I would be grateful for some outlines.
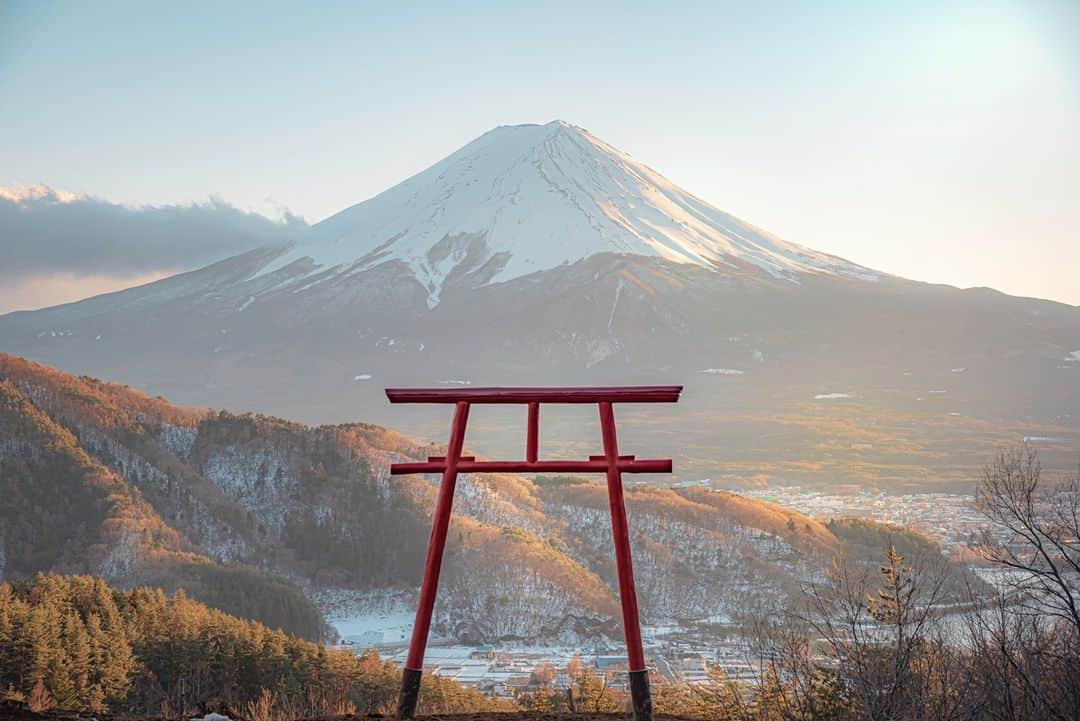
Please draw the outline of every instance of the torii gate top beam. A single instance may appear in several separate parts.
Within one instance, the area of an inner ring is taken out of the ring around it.
[[[677,402],[683,387],[679,385],[612,387],[488,387],[466,388],[387,388],[385,392],[391,403],[455,403],[463,401],[473,404],[513,404],[530,403],[589,404],[603,402],[629,402],[638,403]]]

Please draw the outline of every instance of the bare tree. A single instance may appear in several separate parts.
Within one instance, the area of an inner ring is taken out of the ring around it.
[[[978,695],[988,700],[984,709],[985,717],[999,719],[1080,719],[1080,515],[1080,472],[1065,476],[1055,483],[1044,483],[1036,449],[1027,443],[999,453],[987,468],[977,491],[977,506],[996,527],[985,532],[980,551],[984,558],[1011,571],[994,605],[970,616],[968,623],[975,677],[982,686]]]
[[[1080,635],[1080,470],[1052,485],[1042,483],[1040,462],[1035,447],[1026,443],[1018,447],[1001,452],[986,469],[976,495],[977,508],[998,527],[999,535],[986,532],[981,551],[987,560],[1015,571],[1009,585],[1019,607],[1040,618],[1058,618],[1071,626]]]
[[[837,668],[824,666],[815,655],[812,642],[798,618],[790,618],[778,625],[756,621],[752,635],[754,658],[746,659],[757,666],[759,679],[756,691],[748,700],[735,693],[730,707],[740,710],[742,718],[752,718],[762,721],[780,720],[787,721],[827,721],[849,718],[849,702]]]
[[[925,718],[929,706],[935,708],[939,718],[955,717],[955,711],[944,697],[929,698],[932,691],[927,661],[934,651],[942,651],[946,646],[932,638],[935,607],[942,596],[947,571],[943,561],[917,554],[910,561],[899,555],[890,542],[885,561],[876,574],[863,565],[852,562],[842,554],[835,559],[825,585],[812,584],[807,592],[808,606],[804,620],[823,645],[825,653],[841,677],[855,716],[873,721]]]

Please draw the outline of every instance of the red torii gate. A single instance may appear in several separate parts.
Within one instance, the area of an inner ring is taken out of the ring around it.
[[[413,719],[419,694],[424,659],[458,472],[559,472],[606,473],[624,628],[628,653],[632,705],[635,721],[651,721],[653,716],[648,674],[643,652],[621,473],[671,473],[671,459],[638,460],[632,455],[619,455],[612,403],[620,402],[644,403],[677,402],[683,386],[642,386],[634,387],[507,387],[456,389],[431,388],[385,389],[390,403],[429,403],[456,404],[446,456],[430,457],[426,462],[392,463],[391,474],[442,473],[414,627],[402,679],[397,709],[398,719]],[[604,454],[584,461],[563,460],[539,461],[539,408],[541,403],[598,404]],[[475,404],[527,404],[526,461],[477,461],[473,456],[461,456],[470,405]]]

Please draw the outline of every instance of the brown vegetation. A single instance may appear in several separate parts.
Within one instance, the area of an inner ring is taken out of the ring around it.
[[[58,709],[121,713],[189,719],[206,699],[215,698],[252,721],[392,711],[400,681],[399,671],[373,653],[358,656],[349,651],[331,649],[208,608],[179,593],[169,598],[159,590],[140,588],[124,592],[111,589],[101,580],[83,576],[40,575],[29,581],[0,585],[0,694],[35,711]],[[451,682],[425,677],[420,709],[425,712],[508,709],[507,705]]]

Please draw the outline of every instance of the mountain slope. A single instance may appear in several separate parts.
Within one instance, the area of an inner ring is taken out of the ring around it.
[[[63,306],[0,317],[0,348],[71,370],[111,378],[194,405],[245,409],[321,423],[361,418],[442,443],[445,426],[424,409],[388,409],[380,389],[389,385],[680,382],[687,387],[678,411],[657,410],[664,434],[626,426],[627,441],[675,457],[682,478],[723,477],[738,485],[756,481],[869,483],[893,486],[970,483],[991,447],[1027,436],[1045,438],[1044,462],[1061,469],[1074,463],[1080,440],[1080,308],[977,289],[963,290],[900,279],[786,242],[707,204],[580,128],[558,123],[497,128],[410,179],[311,228],[310,233],[289,247],[257,250],[152,284]],[[477,422],[469,441],[489,455],[515,452],[520,440],[516,425]],[[550,450],[567,453],[581,439],[581,429],[555,420],[543,430]]]
[[[62,373],[0,353],[0,432],[0,487],[5,493],[0,542],[2,577],[17,578],[43,570],[91,572],[126,586],[139,583],[188,588],[198,597],[245,615],[277,620],[241,604],[244,595],[290,614],[296,587],[255,570],[264,568],[284,575],[309,589],[396,590],[415,588],[422,568],[436,487],[420,478],[389,477],[391,460],[419,458],[432,450],[383,429],[365,424],[312,428],[274,418],[180,408],[125,387]],[[510,525],[542,531],[547,523],[524,478],[462,478],[458,510],[469,515],[455,519],[437,624],[462,635],[533,637],[561,634],[579,621],[603,626],[615,610],[613,594],[598,578],[532,534],[503,532]],[[503,610],[498,628],[487,626],[493,605]],[[509,612],[509,603],[531,605],[530,613]],[[52,535],[35,531],[43,525],[63,531]],[[302,628],[307,635],[319,635],[322,629]]]
[[[798,592],[801,583],[819,574],[840,544],[825,526],[803,515],[761,502],[695,489],[670,490],[644,487],[631,490],[626,496],[640,601],[651,618],[695,619],[781,611]],[[560,520],[572,554],[612,584],[617,581],[612,560],[606,553],[596,553],[611,536],[606,489],[594,484],[563,482],[541,486],[550,515]]]
[[[87,572],[124,585],[149,584],[172,590],[181,587],[211,604],[308,637],[320,637],[324,631],[321,615],[293,584],[250,568],[226,567],[201,554],[188,537],[166,524],[137,488],[89,454],[73,433],[33,404],[30,398],[48,393],[43,386],[26,386],[6,373],[9,358],[0,355],[0,498],[0,579],[20,578],[42,571]],[[97,416],[98,423],[111,418],[108,412]],[[85,400],[101,398],[87,393]]]
[[[410,606],[419,580],[438,478],[389,476],[391,461],[421,458],[441,450],[369,424],[310,427],[276,418],[181,408],[123,386],[71,376],[19,358],[0,354],[0,490],[8,500],[0,509],[0,571],[6,580],[48,569],[94,573],[121,585],[146,584],[186,589],[211,604],[317,636],[297,599],[297,584],[313,597],[338,599],[401,598]],[[459,480],[435,623],[436,633],[467,640],[577,640],[620,635],[608,507],[605,487],[578,479],[529,479],[508,474],[464,475]],[[836,536],[822,524],[796,512],[725,493],[641,487],[626,491],[644,620],[738,616],[751,595],[760,609],[780,609],[804,579],[820,573],[840,546]],[[43,526],[58,529],[50,535],[35,531]]]

